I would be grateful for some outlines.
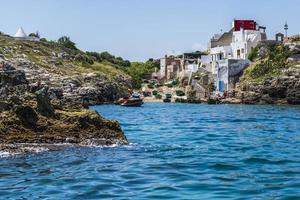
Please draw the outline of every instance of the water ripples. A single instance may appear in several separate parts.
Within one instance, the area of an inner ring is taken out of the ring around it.
[[[61,151],[53,152],[42,152],[37,154],[22,156],[2,157],[0,163],[0,197],[4,199],[299,199],[300,195],[300,130],[300,107],[278,106],[255,106],[221,105],[214,106],[202,105],[166,104],[145,104],[143,108],[126,108],[108,105],[92,107],[108,118],[119,120],[131,144],[127,146],[109,147],[74,147],[70,146]]]

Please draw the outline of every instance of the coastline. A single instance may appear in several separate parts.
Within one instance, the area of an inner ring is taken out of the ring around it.
[[[42,149],[44,145],[49,146],[56,144],[69,144],[82,146],[89,145],[101,146],[120,145],[128,144],[126,136],[117,121],[107,120],[102,117],[95,111],[86,109],[80,104],[69,103],[59,99],[51,99],[48,85],[41,86],[31,85],[27,79],[24,71],[18,70],[8,62],[5,61],[0,71],[1,88],[0,93],[0,149],[2,152],[19,153],[26,153],[35,152]],[[49,148],[49,150],[54,150],[57,148]]]

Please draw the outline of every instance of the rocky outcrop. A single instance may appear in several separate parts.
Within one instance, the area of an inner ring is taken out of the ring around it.
[[[48,144],[66,143],[78,145],[101,145],[128,144],[127,140],[118,122],[106,120],[94,111],[87,110],[77,104],[75,108],[72,104],[62,103],[58,98],[50,99],[50,95],[47,85],[33,84],[28,84],[23,71],[17,70],[8,63],[4,63],[4,65],[0,70],[0,81],[1,79],[0,91],[0,151],[9,151],[22,152],[20,144],[27,144],[25,149],[32,144]]]
[[[19,41],[12,38],[0,35],[0,61],[8,62],[18,70],[26,75],[29,85],[35,87],[48,86],[50,100],[57,99],[62,103],[72,104],[76,105],[80,104],[89,105],[100,104],[108,102],[113,102],[121,97],[126,96],[128,92],[128,88],[131,88],[131,78],[116,66],[110,63],[100,63],[96,62],[93,64],[87,63],[77,58],[82,55],[87,56],[85,53],[79,50],[71,50],[50,42],[41,42]],[[7,71],[7,75],[2,77],[0,84],[18,84],[23,81],[25,81],[24,76],[17,80]]]
[[[236,89],[238,99],[240,99],[242,103],[249,104],[300,104],[300,66],[298,56],[300,59],[300,43],[298,42],[287,41],[283,44],[263,45],[257,47],[257,54],[254,58],[254,63],[246,71],[240,81]]]
[[[284,70],[282,74],[277,77],[269,77],[260,83],[252,83],[250,84],[246,82],[242,82],[240,86],[240,91],[238,96],[244,103],[249,104],[265,103],[268,104],[300,104],[300,66]]]
[[[90,105],[101,104],[107,102],[113,102],[119,98],[127,95],[127,88],[131,88],[131,80],[129,77],[120,75],[113,78],[116,80],[110,80],[104,75],[100,73],[94,72],[77,74],[67,75],[59,74],[55,73],[50,70],[41,67],[33,63],[28,60],[24,59],[13,58],[8,60],[18,69],[24,71],[28,80],[29,84],[34,84],[38,83],[41,85],[47,85],[49,88],[49,94],[51,99],[60,98],[64,102],[71,102],[74,104],[79,104],[84,103]]]
[[[0,70],[2,70],[1,76],[0,79],[0,87],[7,86],[14,86],[23,84],[27,84],[28,82],[25,77],[25,73],[23,71],[19,70],[15,70],[15,69],[10,66],[12,65],[7,64],[2,61],[0,65]]]

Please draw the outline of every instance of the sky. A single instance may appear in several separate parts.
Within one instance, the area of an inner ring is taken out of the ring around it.
[[[233,19],[255,19],[260,25],[267,26],[268,39],[273,39],[276,32],[284,32],[283,27],[286,21],[288,22],[290,35],[300,33],[300,0],[253,0],[249,1],[239,0],[216,0],[212,1],[204,0],[25,0],[0,0],[0,31],[13,36],[19,27],[23,27],[26,33],[39,31],[42,37],[52,40],[56,40],[63,35],[67,35],[76,43],[78,48],[85,51],[95,51],[99,52],[106,51],[132,61],[144,61],[150,58],[160,58],[166,54],[188,52],[205,49],[210,38],[216,33],[230,30]]]

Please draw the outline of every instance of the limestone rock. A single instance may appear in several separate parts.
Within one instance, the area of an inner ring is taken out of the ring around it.
[[[15,111],[16,114],[19,119],[26,128],[35,129],[37,124],[38,119],[38,115],[37,114],[33,108],[29,106],[18,106]]]
[[[49,88],[45,87],[40,90],[36,92],[37,104],[37,108],[38,112],[45,116],[50,117],[54,117],[55,115],[54,109],[50,102],[48,91],[48,89]]]
[[[69,104],[60,103],[64,100],[55,99],[57,106],[53,106],[50,100],[48,86],[46,85],[41,89],[37,90],[28,84],[26,79],[18,84],[12,84],[6,80],[0,89],[0,150],[19,152],[25,153],[19,143],[25,144],[29,146],[33,144],[44,145],[63,143],[69,143],[80,145],[101,145],[124,144],[129,144],[118,122],[106,120],[94,111],[87,110],[77,104],[75,108]],[[23,76],[25,72],[19,72],[21,70],[9,69],[11,77]],[[0,76],[7,72],[0,72]]]

